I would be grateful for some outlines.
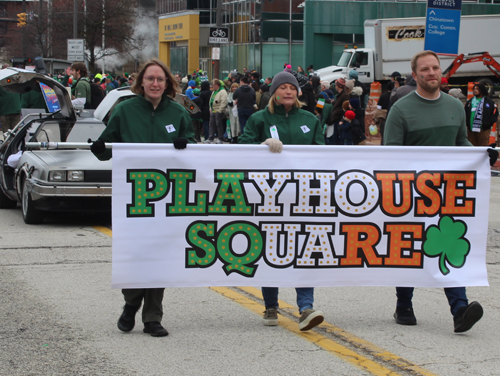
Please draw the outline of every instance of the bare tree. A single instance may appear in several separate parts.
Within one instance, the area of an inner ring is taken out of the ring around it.
[[[140,50],[144,47],[143,38],[134,35],[134,23],[139,16],[135,0],[85,0],[85,9],[83,1],[79,0],[78,7],[78,37],[85,40],[90,72],[95,70],[96,61],[106,56],[121,54],[125,54],[133,50]],[[50,25],[47,27],[51,30],[52,50],[52,57],[65,59],[67,54],[67,39],[73,38],[73,0],[54,0],[52,4]],[[104,34],[105,47],[103,50],[103,32]]]

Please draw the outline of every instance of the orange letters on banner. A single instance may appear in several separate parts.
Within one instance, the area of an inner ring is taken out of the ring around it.
[[[396,173],[377,173],[376,176],[377,180],[381,181],[382,187],[381,202],[382,206],[381,209],[385,214],[393,216],[401,216],[406,214],[411,210],[412,204],[412,191],[411,182],[415,180],[415,174],[411,173],[398,173],[396,178]],[[395,202],[395,194],[394,190],[396,181],[401,185],[400,194],[400,199],[401,203],[398,207]]]
[[[446,186],[445,204],[442,208],[442,214],[469,215],[473,215],[474,211],[474,199],[465,199],[465,187],[475,188],[475,177],[474,173],[444,173],[443,176]],[[464,186],[463,188],[458,186],[458,183],[462,183]],[[462,202],[457,202],[458,199]]]
[[[388,245],[389,249],[389,257],[384,260],[386,266],[422,267],[422,255],[421,251],[415,250],[414,241],[422,240],[423,229],[423,225],[409,223],[405,224],[399,223],[401,224],[385,224],[385,233],[389,235]],[[405,250],[410,253],[407,255],[402,254]],[[410,237],[404,236],[408,234],[412,235]]]
[[[421,173],[417,178],[416,185],[416,189],[419,194],[430,200],[430,204],[428,207],[425,203],[426,200],[422,199],[416,199],[416,215],[422,215],[433,216],[439,213],[441,205],[441,197],[438,191],[433,189],[427,185],[427,182],[431,182],[434,187],[441,187],[441,174],[437,173],[433,174],[429,173]]]
[[[345,224],[341,226],[342,234],[346,235],[345,254],[344,258],[341,258],[341,265],[346,266],[362,266],[364,259],[368,265],[382,265],[382,257],[378,256],[374,248],[374,247],[380,240],[380,232],[378,227],[372,224]],[[363,260],[358,252],[360,251],[364,254]]]

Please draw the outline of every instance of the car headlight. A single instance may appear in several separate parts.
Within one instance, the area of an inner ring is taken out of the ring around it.
[[[70,181],[84,181],[84,171],[74,170],[76,171],[68,171],[67,174],[67,180]]]
[[[49,174],[49,181],[66,181],[66,171],[50,171]]]
[[[79,181],[84,181],[84,171],[78,170],[71,170],[69,171],[50,171],[49,174],[49,181],[59,182],[68,181],[72,182]]]

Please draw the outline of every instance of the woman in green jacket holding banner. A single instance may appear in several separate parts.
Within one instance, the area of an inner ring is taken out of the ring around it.
[[[281,153],[284,144],[295,145],[325,145],[321,124],[315,115],[300,108],[304,105],[298,100],[299,85],[297,79],[291,74],[287,72],[280,72],[273,79],[270,89],[271,98],[267,107],[251,116],[246,124],[245,131],[239,139],[239,144],[265,144],[269,146],[271,152]],[[296,288],[297,296],[297,302],[301,316],[299,320],[299,330],[304,331],[310,330],[324,321],[323,312],[313,310],[314,290],[311,286],[306,288]],[[262,291],[266,309],[264,316],[264,326],[274,326],[278,325],[277,311],[278,307],[278,287],[262,287]]]
[[[91,149],[98,159],[107,160],[111,158],[111,150],[105,148],[105,143],[125,142],[130,143],[173,143],[176,149],[184,149],[188,142],[195,143],[191,119],[187,111],[172,99],[178,90],[178,85],[167,66],[159,60],[153,59],[146,63],[138,75],[131,89],[137,96],[121,103],[116,106],[106,128],[97,141],[92,144]],[[144,332],[156,337],[167,336],[168,332],[161,324],[163,309],[162,305],[164,288],[155,288],[137,289],[122,289],[125,302],[123,312],[118,321],[118,328],[125,333],[131,331],[135,325],[135,316],[143,301],[142,320],[144,324]]]

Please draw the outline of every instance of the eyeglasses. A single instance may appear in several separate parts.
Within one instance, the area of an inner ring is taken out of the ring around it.
[[[152,84],[155,82],[155,79],[159,85],[165,84],[166,80],[166,78],[165,77],[161,77],[147,76],[148,77],[144,77],[144,79],[147,83]]]

